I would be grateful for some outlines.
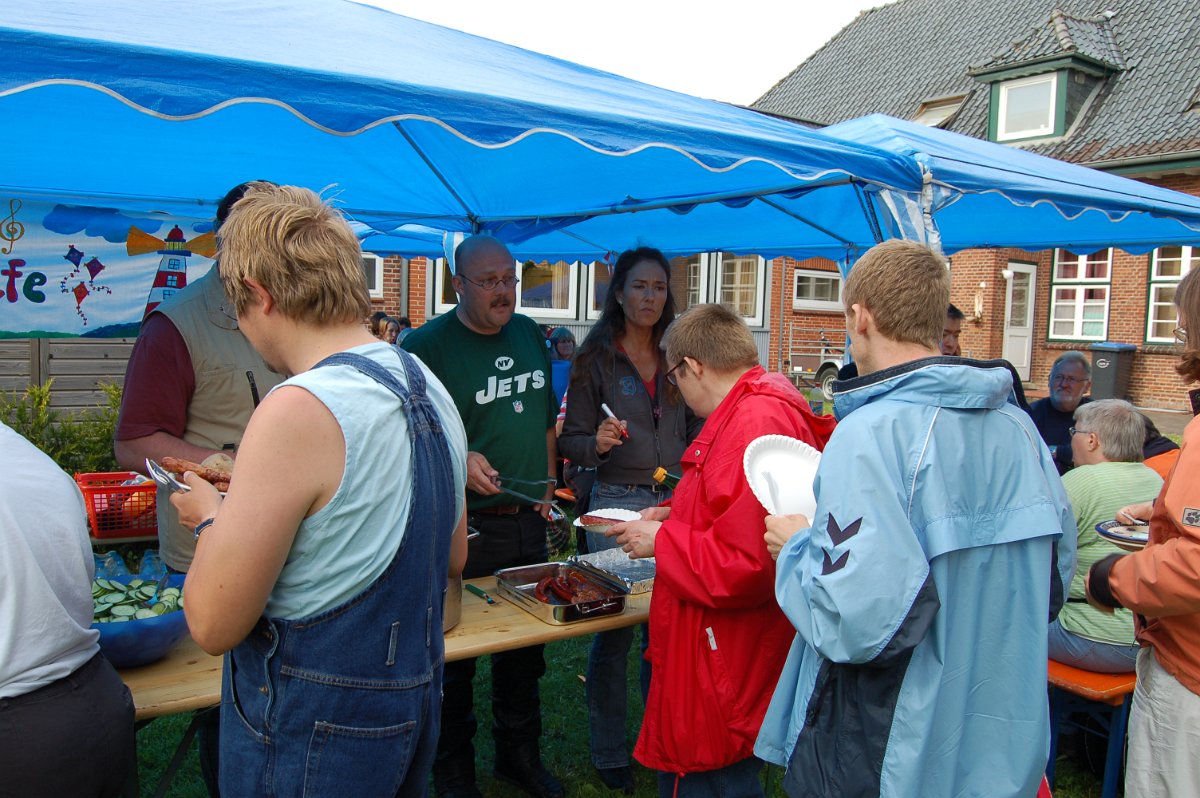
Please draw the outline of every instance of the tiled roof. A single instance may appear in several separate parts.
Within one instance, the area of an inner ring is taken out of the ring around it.
[[[1056,8],[1047,20],[1033,29],[1026,38],[1015,42],[972,71],[976,72],[999,69],[1049,57],[1072,55],[1081,55],[1115,70],[1124,69],[1124,63],[1107,14],[1094,19],[1083,19],[1067,15]]]
[[[1022,144],[1024,148],[1067,161],[1098,164],[1120,159],[1200,155],[1200,113],[1193,109],[1200,87],[1200,20],[1196,0],[901,0],[865,12],[753,104],[754,109],[827,125],[876,111],[911,120],[925,99],[966,94],[963,106],[947,128],[986,139],[990,86],[972,76],[971,71],[996,69],[1039,58],[1078,54],[1116,69],[1064,137]]]

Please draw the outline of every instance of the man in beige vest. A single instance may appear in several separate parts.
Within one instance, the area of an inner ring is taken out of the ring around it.
[[[239,330],[215,268],[161,305],[144,321],[128,365],[114,448],[116,459],[123,468],[145,472],[145,458],[178,457],[199,463],[218,451],[233,456],[257,400],[283,378],[270,371]],[[157,496],[160,549],[163,561],[173,570],[187,571],[194,551],[193,535],[181,526],[165,495]],[[217,228],[246,188],[244,183],[229,192],[217,209]]]
[[[127,366],[121,410],[115,434],[114,452],[120,467],[145,473],[145,460],[172,456],[199,462],[220,451],[234,458],[244,430],[260,397],[283,379],[269,369],[241,332],[214,265],[207,274],[161,304],[144,321]],[[161,558],[170,569],[183,572],[189,568],[195,548],[194,535],[181,525],[163,487],[157,497],[158,529]],[[216,797],[217,712],[211,711],[204,714],[200,727],[201,770],[210,794]],[[230,191],[217,207],[217,229],[249,184],[241,184]]]

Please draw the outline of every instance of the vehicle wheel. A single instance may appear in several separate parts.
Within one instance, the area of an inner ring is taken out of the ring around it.
[[[817,380],[825,401],[829,402],[833,400],[833,384],[837,376],[837,369],[832,366],[827,366],[818,373]]]

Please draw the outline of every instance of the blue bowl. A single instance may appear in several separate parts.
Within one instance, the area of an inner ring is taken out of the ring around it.
[[[149,664],[162,658],[189,633],[184,613],[181,609],[153,618],[92,624],[92,628],[100,632],[99,646],[102,652],[115,668],[129,668]],[[169,576],[167,585],[182,589],[185,577],[181,574]],[[117,577],[107,577],[110,581],[126,583],[137,576],[121,576]]]

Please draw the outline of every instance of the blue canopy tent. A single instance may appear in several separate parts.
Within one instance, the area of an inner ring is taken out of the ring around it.
[[[841,257],[882,235],[873,195],[882,190],[918,191],[921,172],[909,160],[725,104],[701,100],[344,0],[307,0],[292,4],[258,4],[235,0],[180,2],[9,0],[0,24],[0,105],[8,122],[0,131],[7,166],[0,176],[0,196],[201,218],[210,218],[215,201],[236,181],[258,177],[321,189],[332,184],[341,207],[382,250],[393,232],[412,247],[430,231],[487,231],[513,244],[514,254],[586,257],[646,240],[671,252],[718,250]]]
[[[920,165],[926,182],[914,215],[912,204],[890,218],[897,220],[891,234],[939,245],[947,253],[979,247],[1016,247],[1032,251],[1058,247],[1082,254],[1113,246],[1138,254],[1166,244],[1200,244],[1200,198],[1001,145],[875,113],[828,127],[821,132],[848,141],[866,144],[912,159]]]
[[[107,286],[94,255],[99,227],[113,245],[139,224],[145,253],[169,233],[153,224],[192,226],[178,235],[190,248],[229,186],[258,177],[331,191],[370,251],[441,255],[444,236],[483,230],[505,240],[519,259],[590,260],[644,242],[673,255],[705,251],[832,258],[844,265],[883,237],[902,236],[939,244],[946,252],[981,246],[1145,249],[1200,240],[1200,200],[950,134],[876,116],[818,131],[750,111],[687,96],[344,0],[267,4],[230,0],[92,3],[88,0],[8,0],[0,26],[0,153],[0,256],[19,259],[29,296],[46,298],[30,280],[29,239],[13,245],[33,206],[47,230],[82,231],[80,241],[60,241],[37,252],[42,285],[59,286],[57,331],[68,332]],[[140,319],[140,297],[107,316]],[[61,275],[43,264],[65,259],[76,268]]]

